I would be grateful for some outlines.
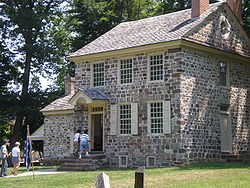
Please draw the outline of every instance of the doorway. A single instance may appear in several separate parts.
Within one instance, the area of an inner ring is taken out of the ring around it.
[[[229,114],[223,113],[221,113],[220,116],[220,125],[221,141],[221,152],[231,153],[230,152],[232,151],[232,136],[231,125],[229,119]]]
[[[103,151],[103,114],[92,114],[91,117],[91,142],[92,140],[91,146],[93,151]]]

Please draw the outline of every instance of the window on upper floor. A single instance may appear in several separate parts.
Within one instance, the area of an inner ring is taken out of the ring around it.
[[[219,84],[222,86],[227,86],[228,84],[228,64],[224,62],[220,62],[219,67]]]
[[[164,76],[163,77],[164,73],[163,62],[164,62],[163,58],[163,54],[159,54],[157,55],[150,55],[149,58],[149,81],[159,81],[163,80]]]
[[[93,84],[94,88],[96,86],[104,86],[104,62],[100,62],[102,63],[94,63],[93,66]]]
[[[152,102],[148,102],[148,133],[153,134],[171,133],[171,112],[170,101],[158,101],[154,102],[154,101]]]
[[[125,84],[132,83],[133,81],[133,60],[131,59],[124,59],[120,60],[120,84]]]

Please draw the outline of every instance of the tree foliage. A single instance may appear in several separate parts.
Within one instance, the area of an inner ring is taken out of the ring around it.
[[[12,107],[15,118],[15,123],[12,134],[12,143],[20,139],[21,134],[20,134],[24,119],[27,121],[33,112],[33,105],[29,102],[32,102],[31,93],[29,93],[30,77],[32,73],[34,75],[38,73],[42,75],[46,74],[49,75],[57,73],[56,64],[63,63],[62,58],[63,54],[62,49],[54,42],[58,40],[51,40],[54,36],[50,35],[55,33],[52,29],[52,20],[57,16],[60,11],[59,7],[63,0],[23,0],[21,1],[5,0],[0,3],[0,9],[2,13],[2,24],[4,25],[2,33],[2,37],[5,41],[10,53],[10,60],[15,63],[14,67],[21,72],[21,76],[16,80],[20,82],[21,90],[18,96],[16,97],[17,101]]]
[[[243,26],[245,29],[249,37],[250,37],[250,1],[248,0],[243,0],[242,12]]]

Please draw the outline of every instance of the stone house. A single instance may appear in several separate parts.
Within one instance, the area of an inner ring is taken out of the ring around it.
[[[45,161],[59,160],[70,155],[72,151],[72,138],[77,129],[88,129],[92,142],[92,151],[102,151],[106,156],[106,166],[119,167],[130,167],[142,165],[149,167],[158,167],[167,166],[177,163],[186,163],[202,161],[220,160],[223,153],[239,155],[250,150],[250,40],[241,25],[240,7],[235,0],[213,4],[209,4],[209,0],[193,0],[191,9],[176,12],[135,21],[121,23],[92,42],[70,55],[68,59],[75,63],[75,77],[69,79],[66,83],[66,91],[65,96],[53,102],[41,110],[45,117],[44,125],[44,153]]]

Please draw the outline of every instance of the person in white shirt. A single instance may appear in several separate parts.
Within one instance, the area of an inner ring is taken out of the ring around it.
[[[77,130],[77,131],[74,136],[73,145],[73,154],[76,156],[78,156],[79,148],[80,138],[81,134],[81,130]]]
[[[16,142],[15,145],[14,149],[13,147],[11,154],[12,152],[12,157],[13,169],[12,173],[13,175],[17,175],[16,172],[17,168],[18,169],[20,165],[20,159],[21,161],[20,156],[20,147],[19,149],[20,143],[18,142]]]
[[[9,155],[7,148],[7,146],[11,145],[10,144],[9,140],[4,140],[4,144],[1,147],[0,154],[0,158],[2,162],[1,171],[0,177],[2,177],[7,176],[7,168],[8,166],[7,159]]]

